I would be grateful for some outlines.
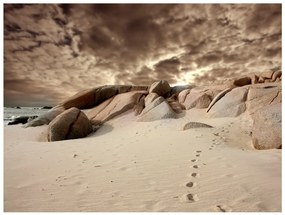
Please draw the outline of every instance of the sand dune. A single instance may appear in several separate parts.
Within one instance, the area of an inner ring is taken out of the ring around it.
[[[128,112],[109,121],[95,133],[83,139],[68,140],[56,142],[45,142],[47,126],[43,126],[24,129],[19,125],[4,127],[4,211],[141,211],[145,212],[160,211],[210,212],[245,211],[281,211],[281,150],[276,149],[260,151],[253,148],[248,128],[252,122],[245,116],[233,118],[208,118],[204,117],[205,110],[192,109],[178,119],[167,119],[150,122],[136,122],[132,112]],[[190,121],[197,121],[213,126],[213,128],[196,128],[182,131],[183,126]]]

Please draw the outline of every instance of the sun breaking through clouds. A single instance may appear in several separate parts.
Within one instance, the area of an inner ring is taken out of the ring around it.
[[[6,106],[15,105],[33,106],[38,105],[53,105],[65,98],[81,90],[107,84],[119,84],[150,85],[154,80],[165,79],[172,85],[179,84],[205,84],[218,79],[256,72],[260,72],[281,67],[281,4],[217,4],[213,5],[201,4],[163,4],[155,5],[137,4],[133,5],[121,4],[111,5],[79,4],[75,5],[63,4],[59,5],[53,4],[26,5],[22,4],[4,4],[4,90]]]

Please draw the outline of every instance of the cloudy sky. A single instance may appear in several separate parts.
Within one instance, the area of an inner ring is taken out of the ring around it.
[[[165,79],[172,85],[191,84],[202,85],[221,79],[274,69],[281,66],[281,5],[275,4],[215,4],[169,4],[151,5],[143,4],[129,5],[123,4],[111,5],[79,4],[75,5],[61,4],[20,5],[4,4],[4,106],[29,106],[54,105],[81,90],[107,84],[117,84],[150,85],[154,80]]]

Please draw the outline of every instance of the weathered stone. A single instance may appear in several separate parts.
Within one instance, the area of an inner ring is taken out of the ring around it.
[[[175,101],[171,101],[173,102],[168,102],[170,106],[173,110],[174,112],[180,114],[178,113],[182,113],[184,109],[185,109],[183,105],[182,106],[179,102]]]
[[[164,119],[169,118],[176,118],[176,114],[165,100],[161,101],[163,102],[158,103],[158,105],[153,105],[153,108],[149,109],[147,110],[149,111],[145,111],[145,108],[143,111],[139,116],[137,120],[140,121],[152,121]],[[157,98],[158,99],[163,97],[161,97]]]
[[[150,103],[146,104],[146,105],[141,114],[142,115],[146,113],[157,106],[158,105],[164,101],[166,100],[164,98],[160,96],[161,97],[158,97],[155,99]]]
[[[71,139],[82,138],[88,135],[92,132],[92,125],[84,113],[79,110],[80,109],[74,108],[70,108],[57,116],[55,119],[53,119],[49,125],[48,130],[48,141],[57,141]]]
[[[235,80],[234,80],[233,84],[236,86],[238,86],[238,87],[247,85],[251,84],[251,78],[246,76],[246,77],[239,78]]]
[[[216,95],[209,105],[207,111],[208,113],[209,111],[215,103],[219,100],[226,94],[232,90],[232,88],[227,88],[225,89]]]
[[[268,72],[263,72],[259,75],[261,76],[265,79],[271,79],[273,74],[273,71],[266,71]]]
[[[171,88],[168,82],[164,80],[160,80],[160,81],[155,82],[151,85],[149,89],[149,93],[155,93],[159,95],[160,96],[165,96],[169,91],[170,93]]]
[[[133,109],[134,109],[135,116],[139,115],[141,113],[145,106],[145,97],[147,96],[143,95],[140,95],[142,96],[138,97],[137,102],[135,104]]]
[[[207,108],[211,102],[211,98],[207,94],[202,92],[203,93],[196,93],[192,91],[186,96],[186,98],[183,104],[187,110],[193,108],[198,108],[202,109],[203,108]]]
[[[257,84],[258,82],[258,77],[254,74],[252,74],[251,77],[251,84]]]
[[[281,148],[282,142],[282,135],[281,122],[282,118],[281,113],[281,103],[270,105],[269,105],[262,108],[255,112],[253,118],[253,125],[252,138],[253,144],[256,149],[268,149]]]
[[[264,77],[260,76],[259,75],[258,83],[264,83],[265,80]]]
[[[100,104],[106,100],[118,94],[132,91],[145,90],[147,90],[148,86],[141,86],[121,85],[105,85],[107,86],[103,86],[95,88],[82,91],[69,98],[60,104],[62,106],[67,109],[72,107],[76,107],[80,109],[88,109],[96,106]]]
[[[145,106],[147,106],[151,103],[157,98],[159,97],[158,94],[154,93],[149,93],[145,98]]]
[[[55,107],[51,109],[47,112],[28,122],[25,126],[26,127],[33,127],[48,124],[57,116],[66,110],[65,109],[65,108],[61,106],[55,106]]]
[[[213,117],[235,117],[239,115],[245,111],[246,109],[245,101],[246,101],[248,90],[248,86],[243,86],[245,87],[240,87],[232,89],[232,90],[225,95],[213,105],[209,112],[209,115]]]
[[[204,123],[198,122],[189,122],[187,123],[183,126],[182,130],[185,130],[197,128],[213,128],[212,126]]]
[[[88,117],[94,125],[103,123],[119,115],[128,110],[133,108],[137,103],[139,99],[138,98],[142,96],[147,94],[147,91],[133,91],[131,92],[130,92],[119,94],[109,99],[87,112]]]
[[[282,72],[280,71],[275,71],[272,76],[272,80],[273,82],[277,80],[277,78],[280,78],[282,74]]]
[[[248,113],[251,114],[255,112],[263,107],[268,105],[277,103],[281,103],[282,98],[281,89],[281,85],[277,83],[271,83],[269,84],[262,84],[252,85],[249,89],[248,95],[246,103]]]
[[[178,101],[181,105],[182,104],[185,102],[186,97],[190,92],[191,89],[186,89],[182,91],[178,94]]]

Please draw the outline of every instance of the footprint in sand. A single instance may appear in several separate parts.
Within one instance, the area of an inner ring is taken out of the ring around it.
[[[196,202],[200,199],[198,198],[197,194],[192,194],[188,193],[190,194],[185,194],[182,198],[183,201],[191,203]]]
[[[193,168],[198,169],[200,167],[198,165],[194,165]]]
[[[190,187],[195,187],[196,185],[196,183],[194,182],[188,182],[188,184],[187,182],[185,186]]]
[[[197,162],[199,160],[195,159],[192,159],[191,162]]]
[[[199,177],[200,177],[200,174],[198,173],[191,173],[190,176],[194,178]]]
[[[197,151],[195,152],[197,153],[201,153],[203,151],[199,150]]]
[[[232,209],[225,205],[216,205],[216,211],[221,212],[232,212]]]
[[[196,154],[196,157],[200,157],[200,154]]]

